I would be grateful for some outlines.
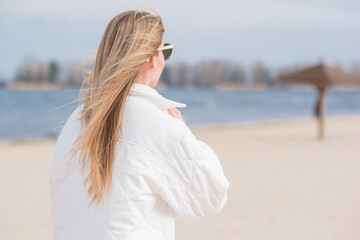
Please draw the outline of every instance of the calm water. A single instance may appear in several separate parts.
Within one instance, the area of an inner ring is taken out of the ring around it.
[[[281,88],[274,88],[263,90],[215,90],[211,88],[186,89],[180,88],[172,88],[160,92],[163,96],[175,101],[186,103],[188,107],[179,109],[188,125],[193,125],[232,122],[247,122],[278,119],[313,117],[314,104],[317,96],[315,90],[300,90]],[[55,136],[59,134],[61,127],[78,104],[66,104],[78,99],[78,90],[31,91],[21,91],[0,89],[0,140],[8,140],[47,136]],[[331,89],[326,96],[327,106],[326,115],[339,115],[360,114],[360,89],[354,90],[341,90]]]

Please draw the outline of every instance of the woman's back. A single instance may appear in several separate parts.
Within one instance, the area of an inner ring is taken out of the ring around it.
[[[163,41],[164,27],[160,15],[142,11],[128,11],[115,16],[108,25],[101,40],[94,65],[90,75],[83,80],[86,90],[82,96],[82,105],[75,110],[59,135],[50,172],[50,187],[54,238],[60,240],[74,239],[79,240],[159,239],[170,240],[175,238],[174,223],[174,216],[184,219],[200,219],[214,215],[222,209],[227,199],[227,190],[229,182],[224,175],[221,165],[214,151],[202,141],[198,141],[183,121],[180,113],[175,107],[185,107],[185,104],[175,102],[164,98],[154,89],[165,66],[165,61],[169,59],[174,45]]]
[[[123,119],[123,133],[118,142],[115,154],[115,161],[113,167],[112,184],[109,192],[105,193],[101,203],[89,206],[90,199],[83,182],[88,173],[88,168],[81,172],[79,163],[74,162],[67,166],[69,158],[66,154],[70,151],[73,143],[81,130],[79,121],[73,121],[79,115],[80,107],[75,110],[62,130],[59,136],[50,173],[50,187],[52,204],[53,230],[55,239],[167,239],[174,239],[174,216],[184,219],[199,219],[211,216],[219,212],[223,207],[227,199],[226,194],[229,182],[224,175],[219,161],[210,147],[195,138],[190,130],[182,120],[171,117],[166,111],[170,106],[184,107],[185,105],[164,98],[154,89],[145,85],[135,83],[125,105]]]

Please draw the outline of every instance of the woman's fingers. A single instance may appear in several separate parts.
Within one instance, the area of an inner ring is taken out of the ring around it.
[[[180,114],[180,111],[175,107],[173,107],[173,109],[176,113]]]
[[[182,120],[182,117],[180,112],[177,108],[176,110],[176,107],[172,107],[167,109],[169,113],[171,116]]]
[[[172,107],[168,109],[169,114],[174,117],[177,117],[178,113],[175,111],[174,107]]]

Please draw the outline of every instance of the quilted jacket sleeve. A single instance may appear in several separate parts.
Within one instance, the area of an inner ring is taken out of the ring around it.
[[[171,150],[163,166],[162,178],[160,185],[160,195],[168,204],[173,210],[177,217],[184,220],[201,219],[215,215],[222,209],[227,201],[227,190],[229,186],[229,182],[225,176],[222,167],[216,154],[207,144],[199,140],[193,135],[187,126],[185,132],[177,140]]]

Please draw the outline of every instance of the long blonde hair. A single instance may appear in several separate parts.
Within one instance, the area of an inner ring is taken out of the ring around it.
[[[77,158],[81,163],[83,171],[87,165],[89,168],[89,173],[84,182],[84,186],[89,182],[88,192],[91,197],[90,206],[96,199],[98,203],[103,199],[104,190],[108,191],[112,184],[112,171],[116,146],[122,134],[122,121],[125,103],[127,97],[141,68],[144,64],[146,59],[158,53],[157,49],[161,44],[164,31],[163,23],[161,17],[154,9],[146,8],[156,13],[151,13],[147,11],[133,10],[124,12],[114,17],[107,26],[100,43],[94,66],[89,76],[85,78],[82,88],[83,95],[82,99],[83,105],[79,118],[82,124],[82,131],[75,141],[71,152],[73,158],[78,153]],[[85,92],[84,84],[88,84]]]

